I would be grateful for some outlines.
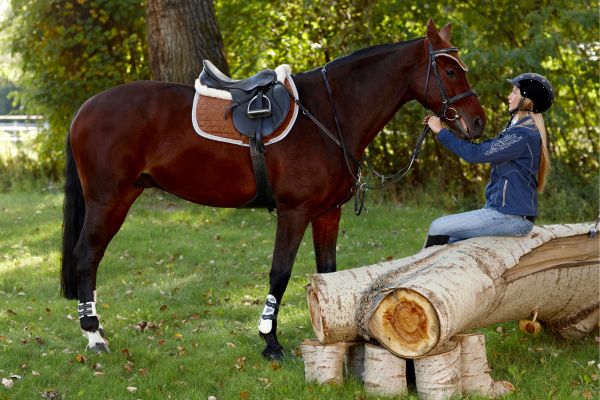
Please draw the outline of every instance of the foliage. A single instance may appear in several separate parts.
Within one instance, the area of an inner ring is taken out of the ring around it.
[[[58,391],[59,398],[142,399],[207,399],[211,394],[219,399],[307,400],[367,399],[358,377],[339,386],[305,384],[303,362],[297,352],[302,339],[313,337],[304,291],[309,275],[316,271],[310,231],[304,236],[279,316],[280,339],[288,355],[282,363],[271,363],[261,359],[262,341],[257,334],[257,323],[266,293],[276,220],[262,211],[203,208],[159,192],[144,193],[132,209],[125,224],[108,249],[98,272],[98,309],[113,353],[98,355],[86,351],[76,315],[76,302],[59,298],[59,276],[62,194],[54,190],[0,193],[0,335],[0,379],[19,374],[11,390],[0,385],[0,399],[40,399]],[[592,335],[579,341],[563,341],[546,333],[536,338],[521,335],[513,322],[484,329],[493,378],[512,381],[518,389],[509,399],[577,399],[598,392],[597,346]],[[338,244],[338,265],[343,269],[380,262],[387,257],[399,258],[415,253],[422,245],[428,222],[445,211],[436,208],[385,204],[358,218],[351,215],[351,207],[345,207]],[[417,400],[415,392],[401,398]],[[481,398],[473,395],[462,400]]]
[[[431,15],[440,27],[447,22],[453,23],[453,43],[461,48],[463,58],[470,67],[470,79],[488,116],[485,137],[492,137],[506,122],[506,96],[509,89],[504,79],[525,71],[536,71],[548,77],[556,89],[556,103],[545,116],[552,156],[559,176],[549,181],[568,185],[548,190],[540,199],[547,204],[585,204],[585,215],[594,215],[598,212],[600,133],[598,118],[600,84],[598,80],[599,24],[593,2],[574,0],[545,0],[517,3],[507,1],[467,1],[450,4],[420,0],[410,2],[362,0],[273,1],[216,0],[215,7],[233,77],[241,78],[266,67],[288,62],[294,71],[309,70],[362,47],[424,36],[426,22]],[[99,91],[116,84],[148,76],[144,7],[144,0],[11,0],[12,14],[4,24],[23,73],[16,85],[23,89],[17,97],[30,113],[44,114],[50,121],[49,132],[41,137],[40,158],[54,176],[60,175],[65,132],[73,114],[84,100]],[[489,172],[487,165],[467,165],[430,138],[426,140],[413,170],[394,194],[401,199],[412,195],[405,192],[407,187],[438,197],[439,192],[450,194],[439,202],[471,207],[481,204],[482,192]],[[378,170],[388,174],[404,166],[414,145],[425,109],[414,102],[406,105],[368,148],[368,155]],[[577,195],[576,183],[588,188],[591,195]],[[568,193],[568,203],[560,193]]]
[[[39,146],[40,161],[50,175],[56,177],[61,174],[65,138],[71,119],[83,101],[100,91],[124,82],[148,77],[145,36],[145,18],[143,0],[11,0],[11,14],[3,24],[10,32],[11,48],[14,54],[19,56],[22,73],[18,83],[23,90],[17,93],[17,98],[28,113],[44,115],[49,125],[48,131],[41,135]]]
[[[596,213],[598,206],[599,138],[598,115],[600,84],[598,80],[599,24],[592,2],[567,0],[515,3],[507,0],[475,2],[471,0],[450,5],[422,0],[411,2],[354,0],[330,1],[272,1],[267,4],[258,1],[218,0],[217,12],[232,72],[240,76],[282,63],[288,63],[297,71],[311,69],[359,48],[376,44],[404,40],[424,35],[426,22],[430,16],[441,25],[449,22],[453,24],[453,43],[461,48],[462,59],[470,66],[470,79],[488,116],[485,136],[489,137],[500,131],[506,122],[506,99],[509,89],[505,79],[527,71],[539,72],[549,78],[556,90],[556,103],[545,116],[552,158],[560,165],[561,174],[571,175],[593,187],[595,202],[586,206],[587,215]],[[435,192],[450,192],[472,204],[474,198],[481,200],[482,188],[490,171],[486,165],[468,165],[444,149],[435,140],[427,140],[414,169],[402,187],[436,186]],[[386,174],[403,167],[414,145],[425,110],[418,104],[409,102],[368,148],[368,153],[376,168]],[[566,180],[569,187],[575,182]]]

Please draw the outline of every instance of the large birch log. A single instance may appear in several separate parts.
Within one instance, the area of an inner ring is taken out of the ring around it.
[[[565,337],[577,337],[589,332],[598,324],[600,261],[598,237],[592,239],[587,236],[591,224],[536,226],[529,235],[521,238],[503,237],[476,238],[445,246],[433,246],[407,258],[334,273],[313,275],[306,292],[314,330],[321,344],[355,340],[359,337],[375,337],[392,351],[408,358],[422,356],[440,346],[454,334],[469,328],[485,326],[493,323],[529,317],[534,310],[539,310],[538,318]],[[371,319],[374,327],[380,325],[379,334],[372,334]]]
[[[410,274],[393,271],[378,278],[360,300],[359,332],[366,337],[373,337],[395,354],[409,358],[419,357],[438,351],[454,334],[473,328],[482,327],[495,323],[525,318],[537,311],[539,320],[545,321],[565,336],[581,335],[597,325],[599,319],[600,239],[587,236],[590,224],[554,225],[534,228],[531,234],[523,238],[501,237],[488,237],[476,238],[447,246],[419,263],[420,267]]]
[[[419,266],[418,262],[423,260],[440,250],[439,246],[423,250],[415,255],[405,258],[363,267],[324,274],[315,274],[311,276],[310,283],[307,287],[307,297],[312,325],[318,340],[324,344],[329,344],[344,341],[350,341],[360,338],[356,325],[358,307],[362,294],[370,285],[374,281],[381,276],[394,271],[400,271],[407,274]]]

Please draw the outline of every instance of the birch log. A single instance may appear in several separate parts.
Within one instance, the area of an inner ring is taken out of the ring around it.
[[[476,394],[494,398],[500,397],[512,392],[515,388],[510,382],[504,381],[494,381],[491,376],[486,354],[485,345],[485,336],[479,332],[472,334],[458,334],[453,339],[460,343],[461,353],[461,367],[462,389],[463,394]]]
[[[461,348],[459,342],[447,342],[440,353],[414,360],[415,374],[417,391],[420,399],[425,400],[438,400],[447,399],[455,395],[460,395],[462,392],[461,367]]]
[[[323,345],[317,341],[308,339],[302,342],[300,346],[305,366],[305,380],[308,382],[315,382],[321,384],[334,383],[339,384],[343,383],[344,375],[345,356],[348,348],[347,343],[337,343],[329,345]]]
[[[431,256],[416,262],[420,265],[412,269],[415,273],[391,272],[381,276],[369,288],[360,300],[359,332],[366,337],[373,337],[395,354],[409,358],[419,357],[435,352],[457,333],[473,328],[482,327],[495,323],[529,317],[534,311],[538,311],[538,319],[546,322],[564,336],[576,336],[589,332],[599,321],[600,237],[591,238],[587,235],[590,225],[586,224],[538,226],[527,237],[481,237],[449,245]]]
[[[307,287],[307,297],[312,325],[318,340],[324,344],[329,344],[344,341],[351,341],[360,337],[357,330],[357,308],[363,292],[367,289],[374,280],[393,271],[408,274],[419,266],[418,262],[425,260],[430,256],[440,250],[440,247],[433,247],[423,250],[415,255],[405,258],[358,268],[323,274],[315,274],[311,276],[310,283]]]
[[[375,344],[367,343],[364,347],[364,366],[363,379],[365,391],[370,394],[389,396],[394,396],[407,392],[406,367],[406,360],[399,357],[391,353],[386,349]]]

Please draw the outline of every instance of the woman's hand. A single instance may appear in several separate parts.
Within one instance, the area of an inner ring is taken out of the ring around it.
[[[435,134],[439,133],[442,128],[442,124],[440,118],[436,116],[429,115],[425,117],[424,121]]]

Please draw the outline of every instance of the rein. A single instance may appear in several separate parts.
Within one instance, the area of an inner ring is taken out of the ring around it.
[[[290,92],[290,96],[303,114],[307,117],[342,150],[346,166],[354,184],[355,199],[354,203],[355,207],[354,212],[356,216],[360,215],[363,209],[368,212],[365,206],[366,192],[370,189],[384,189],[396,184],[406,176],[411,168],[430,129],[426,124],[422,129],[407,165],[392,175],[386,176],[375,171],[363,155],[360,160],[356,160],[348,150],[344,142],[341,128],[334,104],[332,91],[327,78],[326,66],[322,66],[321,73],[327,91],[338,135],[338,138],[326,127]],[[473,89],[448,98],[440,77],[437,66],[436,57],[452,52],[457,52],[459,48],[453,47],[444,49],[434,50],[429,42],[429,59],[425,87],[425,99],[427,99],[428,88],[430,72],[433,67],[435,81],[439,91],[442,103],[442,109],[438,116],[447,121],[453,121],[459,118],[458,110],[450,106],[455,102],[476,94]],[[363,161],[375,175],[382,179],[382,183],[378,185],[372,185],[362,182],[361,168]],[[459,122],[458,126],[465,137],[471,138]],[[446,116],[448,111],[455,113],[450,117]],[[350,164],[354,164],[354,169]]]

